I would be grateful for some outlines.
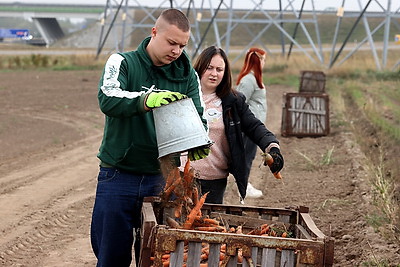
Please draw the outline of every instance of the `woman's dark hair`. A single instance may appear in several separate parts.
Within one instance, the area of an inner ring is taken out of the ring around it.
[[[229,61],[223,49],[219,48],[215,46],[210,46],[202,51],[198,57],[194,65],[194,68],[199,76],[201,78],[204,73],[207,69],[213,57],[218,54],[222,57],[225,63],[225,68],[224,75],[220,83],[216,89],[216,95],[221,98],[227,95],[233,91],[232,86],[232,82],[231,71]]]

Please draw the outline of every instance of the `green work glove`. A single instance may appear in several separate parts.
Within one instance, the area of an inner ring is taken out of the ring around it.
[[[145,105],[149,108],[152,109],[158,107],[171,103],[171,102],[187,98],[187,96],[182,94],[178,92],[167,91],[163,91],[157,92],[154,91],[149,93],[145,101]]]
[[[210,151],[210,147],[208,146],[200,146],[202,147],[197,147],[192,149],[188,151],[188,156],[190,160],[190,161],[194,161],[206,158],[209,155]]]

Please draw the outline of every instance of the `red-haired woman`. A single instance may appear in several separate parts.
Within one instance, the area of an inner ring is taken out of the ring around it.
[[[266,119],[267,111],[266,92],[262,74],[265,62],[266,52],[262,49],[253,47],[248,50],[245,57],[244,63],[238,77],[236,85],[237,85],[237,90],[243,93],[246,98],[246,102],[256,117],[264,123]],[[243,139],[245,148],[246,162],[246,175],[248,180],[250,172],[257,150],[257,145],[248,137],[244,134]],[[247,197],[257,198],[262,196],[262,191],[255,188],[249,181],[247,188]]]

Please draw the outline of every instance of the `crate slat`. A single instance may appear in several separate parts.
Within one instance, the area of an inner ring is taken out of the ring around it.
[[[263,248],[262,251],[261,267],[275,267],[275,261],[276,253],[276,249],[267,248]]]
[[[202,244],[199,242],[189,242],[188,247],[188,252],[187,267],[198,267],[198,263],[200,262],[201,258],[201,254]]]
[[[311,136],[321,136],[328,135],[330,130],[329,121],[329,97],[327,94],[311,93],[285,93],[283,96],[283,103],[281,129],[281,134],[284,136],[296,136],[300,137]]]
[[[209,266],[218,266],[220,261],[220,257],[221,245],[223,244],[217,243],[210,243],[209,248],[209,256],[208,260]]]
[[[280,265],[283,266],[295,266],[295,256],[294,251],[290,250],[282,250],[281,255],[281,261]]]
[[[257,257],[259,248],[257,247],[252,247],[252,254],[251,258],[253,262],[253,263],[256,267],[257,261]]]
[[[235,256],[231,256],[227,265],[227,267],[236,267],[237,265],[238,259],[237,261],[238,257],[236,254]]]
[[[173,266],[183,266],[184,258],[184,241],[179,241],[176,243],[176,247],[175,251],[171,252],[170,261],[170,265]]]

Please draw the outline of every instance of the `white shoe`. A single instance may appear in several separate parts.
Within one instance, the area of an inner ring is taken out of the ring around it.
[[[255,188],[254,187],[251,183],[248,183],[248,184],[246,192],[246,197],[253,198],[259,198],[263,195],[262,191]]]

